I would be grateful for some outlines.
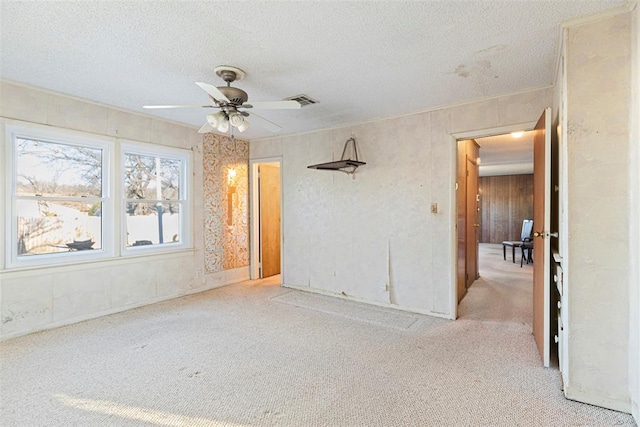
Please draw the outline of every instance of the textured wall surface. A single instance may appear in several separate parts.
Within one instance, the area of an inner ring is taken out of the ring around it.
[[[429,112],[349,127],[302,135],[281,137],[250,142],[250,155],[252,159],[282,156],[284,253],[283,282],[287,285],[306,287],[384,304],[389,304],[448,317],[452,316],[454,245],[454,214],[455,146],[450,133],[478,130],[537,120],[545,106],[550,105],[551,91],[545,89],[481,101]],[[352,133],[357,140],[361,160],[368,163],[356,172],[355,179],[343,173],[307,169],[308,165],[339,159],[345,141]],[[438,203],[439,213],[430,213],[430,203]]]
[[[500,243],[506,240],[520,240],[523,219],[533,219],[533,174],[509,175],[480,177],[481,211],[481,225],[480,242],[487,243]]]
[[[208,274],[241,267],[249,266],[248,211],[248,142],[214,134],[204,134],[204,175],[205,267]]]
[[[632,96],[631,135],[629,147],[630,161],[629,169],[630,173],[630,236],[640,236],[640,10],[637,6],[633,11],[632,28]],[[637,423],[640,423],[640,239],[630,239],[629,261],[630,265],[629,281],[630,289],[630,333],[629,370],[632,411]]]
[[[204,274],[203,139],[194,129],[168,122],[29,87],[2,82],[0,86],[1,101],[0,106],[0,164],[4,164],[6,152],[4,127],[8,123],[26,125],[32,123],[94,134],[112,140],[116,148],[121,139],[145,142],[192,150],[193,155],[192,208],[192,241],[194,249],[175,253],[112,259],[52,267],[15,270],[0,270],[0,302],[1,338],[6,338],[78,321],[218,286],[248,278],[248,268],[234,268],[211,274]],[[0,223],[5,224],[5,176],[2,168],[0,191]],[[238,182],[246,187],[246,168],[243,176],[240,168]],[[4,266],[4,245],[0,245],[0,266]],[[246,224],[246,217],[233,219],[235,224]],[[5,226],[0,228],[0,241],[5,241]],[[229,256],[231,266],[244,264]],[[246,162],[246,142],[242,154]],[[226,248],[235,248],[237,244],[231,243]],[[247,208],[240,206],[237,212],[241,212]]]
[[[628,355],[629,305],[629,163],[630,53],[630,13],[603,20],[569,28],[567,50],[567,115],[568,251],[565,255],[570,327],[568,341],[570,383],[566,387],[566,396],[591,403],[629,411]]]

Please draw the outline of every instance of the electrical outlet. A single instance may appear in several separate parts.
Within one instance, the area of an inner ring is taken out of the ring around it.
[[[199,279],[201,275],[201,271],[200,270],[196,270],[195,273],[195,278],[198,279]]]
[[[432,203],[431,206],[431,213],[438,213],[438,204],[436,203]]]

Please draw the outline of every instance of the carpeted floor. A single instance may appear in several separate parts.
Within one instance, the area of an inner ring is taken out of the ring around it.
[[[483,245],[480,263],[481,280],[476,281],[461,304],[459,321],[449,321],[281,288],[271,279],[239,284],[58,329],[6,341],[0,352],[0,425],[5,426],[427,426],[501,425],[514,426],[634,425],[631,416],[563,399],[558,371],[542,368],[531,333],[531,267],[503,261],[501,247]]]

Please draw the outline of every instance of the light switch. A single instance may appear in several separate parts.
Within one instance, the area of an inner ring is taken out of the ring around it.
[[[436,203],[432,203],[431,206],[431,213],[438,213],[438,204]]]

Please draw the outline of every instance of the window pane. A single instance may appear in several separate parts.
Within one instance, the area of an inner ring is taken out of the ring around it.
[[[85,196],[92,197],[102,197],[102,150],[97,148],[75,146],[71,145],[18,138],[16,138],[16,195],[64,196],[79,197]]]
[[[86,250],[102,249],[102,231],[101,222],[102,202],[88,203],[57,201],[17,200],[17,244],[18,248],[17,252],[19,257],[33,255]]]
[[[180,174],[182,166],[181,160],[127,153],[125,156],[125,198],[132,199],[173,200],[179,200],[179,192]]]
[[[126,212],[127,242],[127,246],[138,246],[162,244],[175,243],[180,243],[181,239],[180,232],[180,203],[163,203],[159,206],[153,203],[139,203],[127,203]]]

